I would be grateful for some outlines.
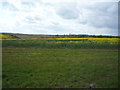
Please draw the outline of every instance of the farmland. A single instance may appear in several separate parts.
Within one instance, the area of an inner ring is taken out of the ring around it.
[[[2,41],[2,48],[3,76],[2,74],[3,80],[3,88],[56,88],[85,88],[89,87],[89,85],[94,83],[96,88],[117,88],[118,86],[118,50],[119,38],[43,38],[26,39],[10,38],[3,38]]]

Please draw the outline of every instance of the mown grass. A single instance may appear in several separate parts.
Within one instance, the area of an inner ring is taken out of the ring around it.
[[[96,87],[99,88],[116,88],[118,84],[118,50],[114,49],[64,49],[51,49],[31,48],[16,48],[12,47],[14,48],[3,48],[3,88],[84,88],[88,87],[90,83],[96,83]]]

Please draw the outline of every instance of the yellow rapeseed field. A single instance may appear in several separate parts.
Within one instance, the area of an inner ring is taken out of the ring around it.
[[[107,42],[113,44],[113,43],[118,43],[120,41],[120,38],[53,38],[53,40],[58,40],[56,43],[61,43],[62,42],[62,39],[64,41],[64,40],[70,40],[70,41],[68,41],[69,43],[82,43],[79,40],[83,40],[84,41],[84,40],[87,40],[93,42],[93,43],[103,43],[103,42]],[[74,41],[74,40],[78,40],[78,41]],[[61,40],[59,41],[59,40]],[[87,41],[86,41],[87,42]]]
[[[12,36],[3,34],[0,34],[0,39],[3,39],[1,40],[6,39],[4,40],[9,39],[11,40],[12,38],[13,40]]]
[[[37,39],[48,40],[54,40],[50,42],[53,43],[64,43],[64,41],[67,41],[69,43],[83,43],[84,40],[84,43],[92,42],[95,43],[105,43],[106,42],[111,44],[118,43],[120,40],[120,38],[38,38],[24,39],[15,39],[11,37],[13,36],[8,35],[0,34],[0,40],[33,40]]]

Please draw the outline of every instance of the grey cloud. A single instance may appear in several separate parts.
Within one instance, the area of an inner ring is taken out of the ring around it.
[[[28,7],[33,7],[35,4],[32,2],[21,2],[22,5]]]
[[[14,2],[9,0],[8,2],[0,2],[0,10],[1,10],[4,12],[5,16],[4,18],[2,14],[1,16],[2,20],[5,20],[5,24],[1,21],[2,24],[0,26],[4,31],[7,30],[12,30],[15,32],[19,31],[28,33],[28,32],[32,33],[33,32],[42,33],[42,32],[47,33],[51,32],[62,33],[81,33],[100,34],[116,34],[117,32],[116,28],[117,26],[117,4],[113,3],[98,3],[98,2],[93,5],[89,4],[86,4],[86,6],[81,4],[70,2],[64,3],[66,2],[59,3],[47,2],[44,0],[19,0],[17,3],[17,4]],[[8,19],[12,20],[11,24],[12,26],[9,25]],[[18,7],[19,11],[17,12],[12,12],[16,10],[17,10]],[[91,12],[90,13],[86,11],[83,10],[85,9]],[[38,32],[37,31],[37,30],[41,30]],[[9,26],[10,27],[12,28],[9,29]],[[16,22],[16,24],[13,23]],[[15,19],[14,17],[15,15]],[[17,23],[18,21],[18,25]],[[73,24],[73,28],[72,26]]]
[[[42,21],[42,18],[38,16],[35,16],[31,17],[29,16],[25,18],[25,21],[28,23],[37,23],[37,21]]]
[[[78,18],[78,12],[74,10],[66,9],[60,9],[62,10],[58,10],[60,11],[56,13],[62,17],[62,18],[67,19],[74,19]]]
[[[4,9],[9,10],[18,11],[18,9],[12,4],[8,2],[0,2],[0,8],[4,10]]]
[[[50,25],[45,28],[48,28],[55,31],[56,32],[64,33],[67,32],[68,29],[64,27],[62,27],[59,25]]]
[[[64,4],[62,3],[60,4],[61,6],[60,7],[56,9],[56,13],[64,19],[77,19],[79,16],[79,12],[77,8],[76,9],[76,4],[72,3],[68,3]],[[63,4],[63,5],[62,6],[62,4]]]
[[[59,25],[59,23],[57,22],[52,22],[53,25]]]
[[[94,27],[101,28],[110,28],[117,29],[117,24],[118,26],[117,19],[118,12],[117,9],[117,3],[98,3],[93,6],[88,6],[84,8],[92,12],[92,14],[88,14],[86,18],[84,19],[86,20],[82,19],[82,17],[80,18],[79,23],[84,24],[88,24]],[[82,12],[83,16],[84,18],[84,12]]]

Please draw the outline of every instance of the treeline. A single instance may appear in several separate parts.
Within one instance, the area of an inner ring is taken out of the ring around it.
[[[109,36],[97,35],[83,35],[79,34],[81,35],[56,35],[53,37],[65,37],[72,38],[76,38],[89,37],[102,38],[119,38],[120,36]]]
[[[37,35],[33,34],[26,34],[12,33],[1,33],[4,34],[11,35],[12,37],[17,38],[81,38],[88,37],[101,38],[120,38],[120,36],[112,36],[98,35],[92,35],[78,34],[74,34],[64,35],[66,34],[62,35],[47,35],[41,34]]]

